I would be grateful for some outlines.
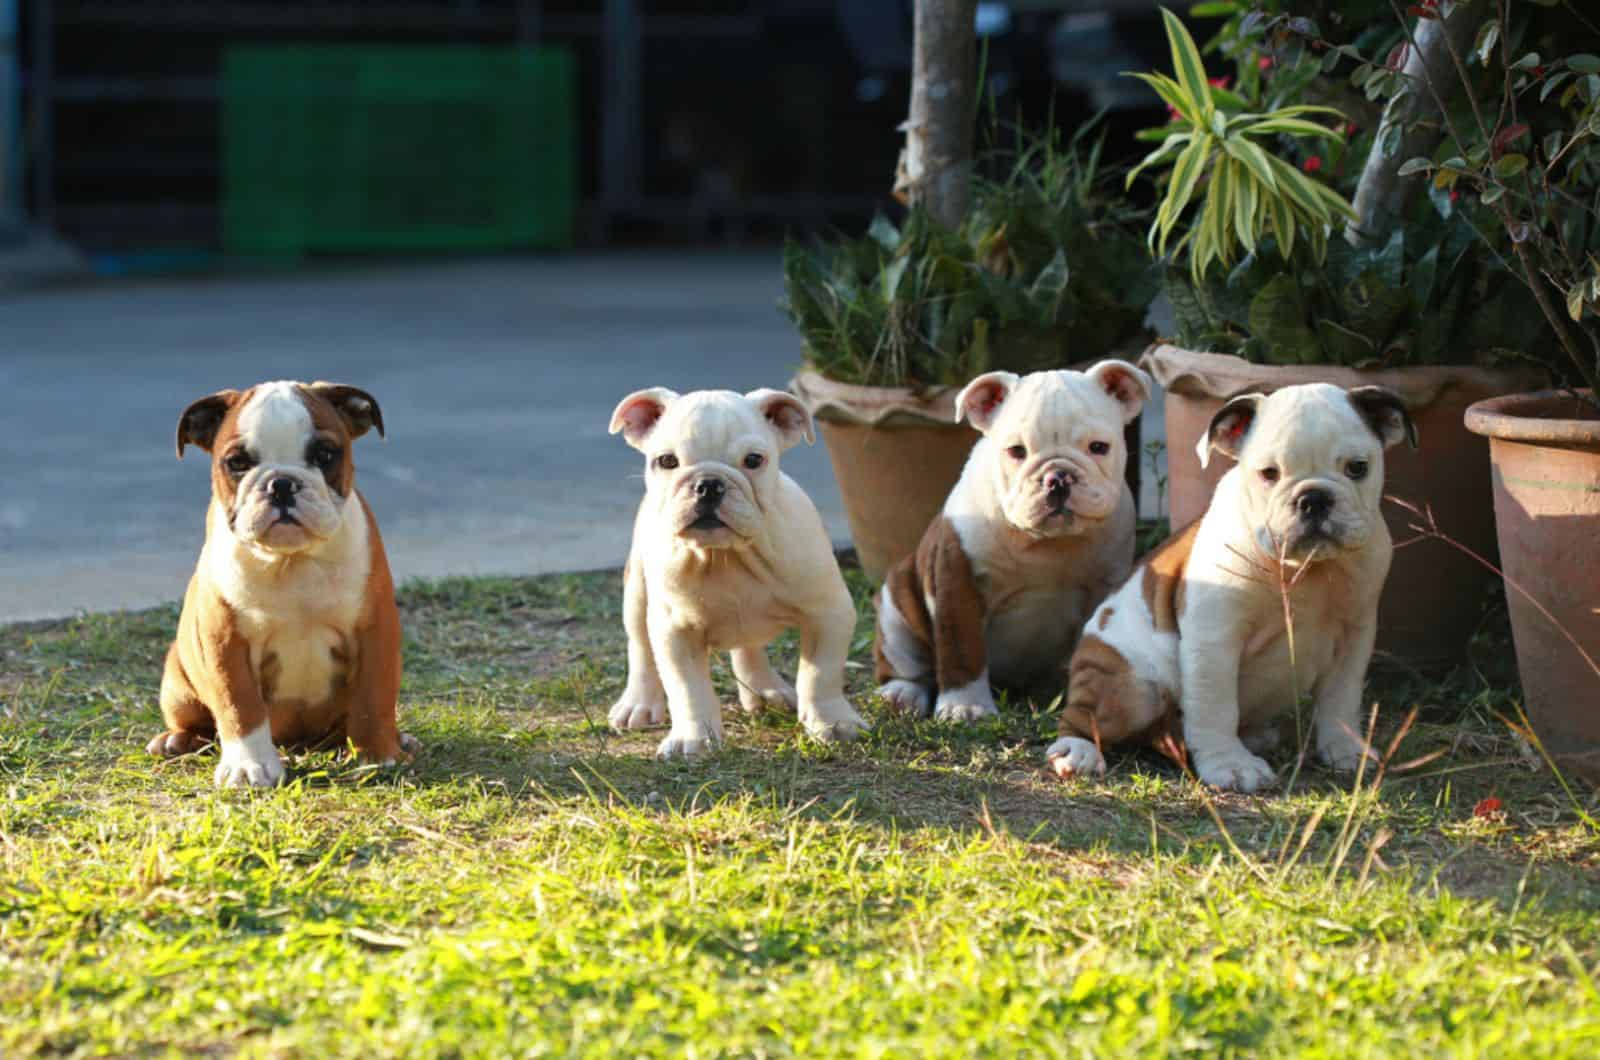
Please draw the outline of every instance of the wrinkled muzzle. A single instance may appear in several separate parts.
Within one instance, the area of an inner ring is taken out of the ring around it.
[[[1040,536],[1063,536],[1083,533],[1092,525],[1110,516],[1115,509],[1119,493],[1098,469],[1085,461],[1057,456],[1030,459],[1013,472],[1003,505],[1007,520],[1019,529]]]
[[[332,493],[321,475],[301,468],[257,466],[239,482],[230,518],[230,525],[236,537],[248,544],[268,551],[290,554],[308,549],[336,533],[342,521],[342,505]]]
[[[705,547],[730,547],[755,534],[761,524],[761,511],[754,501],[747,480],[727,466],[707,462],[684,468],[669,484],[665,504],[675,535]]]
[[[1364,546],[1371,534],[1371,521],[1376,514],[1368,512],[1360,496],[1346,485],[1331,479],[1316,478],[1303,480],[1281,487],[1270,499],[1269,517],[1264,532],[1257,535],[1263,551],[1302,562],[1317,553],[1329,554],[1357,550]]]

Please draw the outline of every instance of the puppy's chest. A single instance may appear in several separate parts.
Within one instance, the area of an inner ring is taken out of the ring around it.
[[[701,630],[713,648],[722,649],[768,640],[798,621],[799,615],[774,586],[740,567],[729,565],[726,569],[694,572],[674,571],[664,596],[676,626]]]
[[[340,689],[356,662],[355,628],[364,604],[365,572],[306,570],[274,583],[252,585],[235,600],[238,628],[250,646],[251,665],[265,700],[270,703],[297,702],[310,707],[324,703]]]
[[[987,646],[991,676],[1003,683],[1029,680],[1038,670],[1059,667],[1075,642],[1080,628],[1097,597],[1072,560],[1055,552],[1036,556],[988,557],[977,574],[987,614]]]

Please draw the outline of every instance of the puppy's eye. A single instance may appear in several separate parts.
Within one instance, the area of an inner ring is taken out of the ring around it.
[[[657,456],[654,461],[655,466],[659,469],[666,470],[676,469],[679,465],[679,460],[673,453],[665,453]]]
[[[1104,441],[1094,441],[1089,444],[1088,448],[1090,453],[1097,456],[1102,456],[1106,455],[1111,451],[1111,447],[1109,443]]]
[[[748,469],[755,470],[763,466],[765,462],[765,457],[760,453],[753,452],[746,455],[743,461],[743,466]]]
[[[1020,461],[1024,459],[1027,455],[1027,451],[1025,447],[1021,445],[1013,445],[1007,449],[1007,453],[1012,459]]]
[[[337,462],[341,454],[340,450],[330,445],[320,443],[312,446],[308,455],[310,464],[324,471],[330,470]]]
[[[1280,475],[1280,470],[1272,466],[1260,469],[1259,474],[1263,481],[1269,484],[1273,484],[1279,481]]]
[[[235,475],[242,475],[248,471],[254,466],[255,462],[247,452],[238,451],[225,458],[224,465],[229,472]]]
[[[1366,477],[1370,469],[1369,462],[1365,460],[1358,459],[1349,461],[1346,467],[1346,474],[1351,480],[1360,481]]]

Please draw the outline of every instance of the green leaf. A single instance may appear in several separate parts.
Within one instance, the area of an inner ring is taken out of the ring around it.
[[[1204,108],[1203,102],[1197,104],[1196,100],[1186,92],[1184,88],[1170,78],[1158,73],[1132,73],[1127,75],[1142,81],[1153,88],[1161,99],[1180,114],[1187,123],[1194,124],[1199,120]]]
[[[1203,113],[1194,117],[1210,117],[1211,103],[1208,81],[1199,50],[1182,21],[1168,9],[1162,8],[1162,14],[1168,39],[1175,73],[1186,94],[1192,99],[1203,103]]]
[[[1572,320],[1580,321],[1583,315],[1585,299],[1584,282],[1580,281],[1568,291],[1566,300],[1568,313]]]
[[[1505,190],[1502,185],[1491,185],[1481,194],[1480,201],[1485,205],[1490,205],[1499,200],[1503,195]]]
[[[1238,4],[1229,0],[1210,0],[1210,2],[1203,2],[1192,5],[1189,10],[1190,16],[1198,18],[1213,17],[1226,17],[1237,13],[1240,9]]]
[[[1232,137],[1222,141],[1222,146],[1229,156],[1244,164],[1269,193],[1276,191],[1277,184],[1266,152],[1258,145],[1240,137]]]
[[[1600,73],[1600,57],[1590,53],[1579,53],[1567,57],[1566,62],[1568,68],[1580,74],[1595,74]]]
[[[1500,24],[1498,19],[1491,19],[1481,26],[1475,39],[1473,50],[1482,65],[1487,65],[1493,53],[1493,49],[1499,38],[1500,32]]]
[[[1321,346],[1314,331],[1307,325],[1305,313],[1300,301],[1298,286],[1292,274],[1284,273],[1267,282],[1250,302],[1249,327],[1252,334],[1263,342],[1268,361],[1276,363],[1315,363],[1321,360]]]
[[[886,250],[892,253],[896,251],[901,241],[901,233],[891,221],[882,214],[877,214],[868,228],[868,235]]]
[[[1178,158],[1168,189],[1158,212],[1156,223],[1161,230],[1158,253],[1164,253],[1167,239],[1172,229],[1178,222],[1183,211],[1187,207],[1210,156],[1210,141],[1206,139],[1194,139]],[[1217,193],[1214,186],[1210,194]]]
[[[1529,52],[1517,60],[1512,64],[1511,69],[1520,70],[1531,70],[1541,64],[1541,56],[1536,52]]]
[[[1416,157],[1405,162],[1396,171],[1398,176],[1403,177],[1432,169],[1433,162],[1425,157]]]
[[[1234,227],[1238,240],[1248,252],[1254,253],[1256,249],[1256,216],[1258,200],[1256,181],[1240,162],[1230,158],[1226,164],[1232,173],[1237,189],[1234,204]]]
[[[1317,137],[1342,143],[1345,139],[1337,130],[1312,122],[1296,118],[1280,118],[1270,117],[1239,130],[1245,135],[1282,134]]]
[[[1517,153],[1503,155],[1495,164],[1493,170],[1496,176],[1502,179],[1512,178],[1522,173],[1528,167],[1528,160],[1525,155]]]

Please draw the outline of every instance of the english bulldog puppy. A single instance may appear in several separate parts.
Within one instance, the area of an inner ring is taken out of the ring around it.
[[[212,455],[212,496],[207,516],[205,542],[185,596],[176,637],[167,654],[159,699],[166,729],[147,744],[150,754],[165,757],[190,753],[214,737],[221,746],[214,782],[220,787],[277,785],[285,775],[277,746],[349,743],[365,761],[391,764],[415,751],[417,743],[397,730],[396,712],[401,673],[401,630],[391,577],[376,521],[354,484],[352,442],[372,428],[384,431],[379,403],[363,390],[344,385],[282,381],[213,394],[191,404],[178,420],[176,443],[179,457],[191,443]]]
[[[1054,693],[1059,687],[1062,660],[1070,656],[1088,612],[1126,576],[1132,564],[1136,516],[1134,500],[1124,477],[1127,458],[1123,427],[1138,415],[1152,388],[1146,373],[1122,360],[1105,360],[1085,371],[991,372],[972,380],[957,397],[956,421],[967,419],[982,433],[940,515],[928,528],[917,551],[892,568],[877,598],[876,673],[881,696],[906,713],[955,722],[970,722],[997,713],[990,685]]]
[[[815,441],[811,414],[791,394],[765,389],[742,395],[729,391],[676,392],[657,387],[632,393],[615,408],[609,430],[646,455],[645,497],[638,510],[625,576],[624,621],[628,639],[628,675],[625,690],[608,715],[617,730],[672,723],[658,750],[659,758],[702,753],[723,740],[721,706],[709,672],[709,652],[729,650],[741,705],[750,710],[772,701],[795,707],[806,731],[819,740],[850,739],[868,726],[843,695],[843,670],[855,624],[855,611],[818,512],[801,487],[779,469],[780,454],[802,441]],[[766,645],[784,629],[797,626],[801,634],[797,692],[770,666]]]
[[[1415,430],[1399,396],[1384,388],[1310,384],[1233,398],[1217,413],[1197,449],[1203,467],[1214,449],[1238,462],[1220,481],[1205,515],[1146,556],[1131,577],[1096,610],[1072,659],[1060,738],[1048,748],[1047,759],[1060,776],[1104,772],[1103,745],[1151,741],[1176,756],[1179,735],[1197,777],[1212,787],[1252,792],[1275,781],[1274,769],[1249,748],[1266,751],[1276,740],[1278,720],[1306,695],[1313,706],[1316,749],[1336,769],[1353,770],[1367,751],[1360,732],[1361,689],[1375,639],[1378,601],[1391,562],[1392,542],[1381,512],[1385,450],[1405,438],[1415,447]],[[1285,619],[1285,591],[1293,618],[1292,637]]]

